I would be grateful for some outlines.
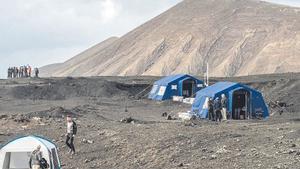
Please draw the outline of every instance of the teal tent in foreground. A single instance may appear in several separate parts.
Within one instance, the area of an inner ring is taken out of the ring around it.
[[[47,139],[42,137],[36,136],[23,136],[25,137],[20,137],[12,140],[10,141],[6,144],[2,146],[1,145],[0,154],[0,168],[3,169],[29,169],[29,160],[31,152],[35,150],[39,144],[41,147],[41,151],[43,156],[47,161],[50,166],[50,168],[48,169],[61,169],[61,166],[58,154],[56,145],[54,143]]]

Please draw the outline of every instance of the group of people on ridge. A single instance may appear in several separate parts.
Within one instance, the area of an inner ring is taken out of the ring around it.
[[[225,95],[226,94],[222,94],[221,96],[221,100],[219,97],[214,98],[216,99],[214,101],[213,98],[209,98],[208,103],[208,112],[209,120],[220,122],[222,121],[226,121],[227,119],[227,99]]]
[[[25,66],[15,67],[9,67],[7,73],[7,78],[11,79],[12,78],[26,78],[34,76],[34,77],[38,77],[39,73],[39,69],[38,68],[34,68],[32,71],[32,67],[29,65]]]
[[[45,169],[49,168],[49,165],[45,158],[43,158],[43,155],[41,150],[41,146],[40,145],[31,153],[29,163],[29,168],[32,169]],[[74,138],[77,133],[77,125],[70,115],[68,115],[67,118],[67,123],[66,144],[69,149],[70,149],[69,152],[70,155],[74,155],[75,153]]]

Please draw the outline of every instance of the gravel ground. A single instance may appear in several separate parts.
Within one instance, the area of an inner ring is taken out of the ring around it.
[[[170,121],[160,115],[165,112],[176,118],[177,113],[186,111],[190,109],[190,105],[168,102],[155,102],[143,98],[144,92],[137,97],[136,96],[159,77],[102,77],[80,78],[25,79],[9,80],[0,80],[0,145],[17,136],[33,134],[46,136],[54,141],[59,146],[59,152],[64,169],[112,168],[116,169],[151,168],[164,168],[168,169],[183,168],[286,168],[300,169],[300,125],[299,98],[300,74],[283,74],[281,75],[267,75],[232,78],[215,78],[211,81],[227,80],[241,82],[252,86],[262,91],[267,100],[286,102],[289,106],[281,116],[272,108],[273,117],[266,121],[251,120],[247,121],[230,121],[222,123],[217,123],[205,121],[196,121],[192,123],[184,123],[176,119]],[[78,153],[72,157],[67,154],[67,149],[64,143],[66,127],[63,117],[67,111],[71,111],[76,118],[79,127],[75,143]],[[132,116],[132,122],[128,123],[121,122],[121,120]],[[36,116],[42,118],[32,118]]]

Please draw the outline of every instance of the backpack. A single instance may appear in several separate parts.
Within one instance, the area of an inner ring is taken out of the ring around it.
[[[75,121],[73,121],[73,134],[76,135],[77,133],[77,123],[76,125]]]
[[[49,164],[48,164],[46,159],[44,158],[43,157],[40,161],[40,165],[41,169],[45,169],[49,168]]]

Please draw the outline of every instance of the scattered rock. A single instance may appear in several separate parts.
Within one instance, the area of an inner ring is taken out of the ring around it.
[[[122,123],[131,123],[135,120],[131,117],[126,117],[128,118],[125,118],[119,121]]]
[[[181,163],[177,166],[179,167],[183,167],[184,165],[185,164]]]
[[[291,149],[288,151],[288,154],[292,154],[296,152],[295,150]]]
[[[87,140],[87,143],[92,144],[95,142],[92,140]]]
[[[83,139],[82,138],[82,143],[89,144],[93,144],[95,142],[93,140]]]
[[[217,157],[214,153],[213,156],[212,154],[210,159],[212,160],[217,159]]]
[[[162,113],[162,117],[167,117],[168,116],[167,112],[163,112],[165,113]]]
[[[19,114],[17,116],[13,117],[14,121],[18,123],[25,123],[30,122],[29,118],[23,115]]]
[[[0,115],[0,119],[7,119],[9,117],[6,115]]]
[[[208,158],[206,156],[202,156],[201,159],[202,160],[204,160]]]
[[[226,150],[227,146],[224,146],[218,150],[217,151],[216,153],[219,154],[221,154],[229,152],[230,151]]]
[[[281,164],[278,164],[273,167],[276,169],[281,169],[281,167],[282,169]]]

